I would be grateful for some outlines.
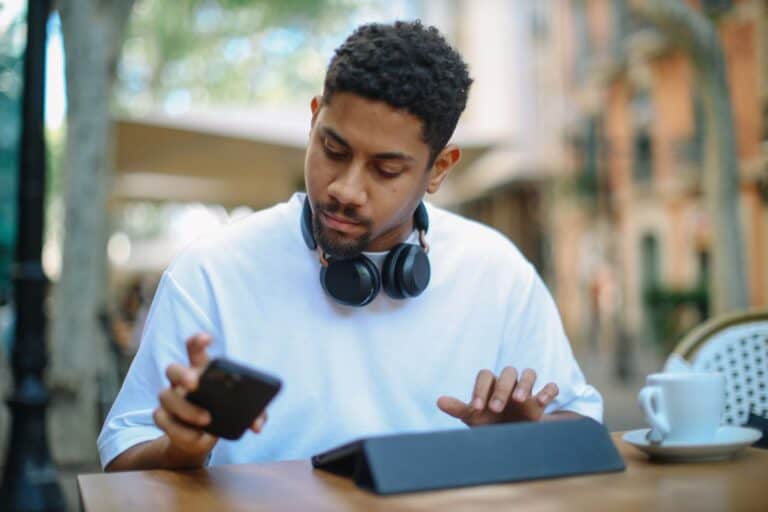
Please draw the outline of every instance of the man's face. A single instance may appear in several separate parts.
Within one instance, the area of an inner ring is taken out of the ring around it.
[[[428,170],[429,148],[422,138],[422,123],[420,119],[406,112],[394,109],[384,102],[370,100],[354,94],[338,92],[332,96],[330,103],[322,103],[318,97],[312,100],[313,120],[305,163],[305,182],[313,213],[313,231],[320,246],[329,254],[336,257],[351,257],[363,251],[384,251],[403,241],[412,230],[412,214],[426,191],[434,192],[444,177],[437,165]]]

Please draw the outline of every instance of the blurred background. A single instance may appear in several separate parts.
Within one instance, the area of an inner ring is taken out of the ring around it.
[[[181,247],[196,237],[303,190],[303,156],[309,128],[309,99],[322,91],[323,73],[335,47],[360,23],[418,18],[439,28],[466,59],[475,82],[454,139],[464,150],[464,158],[432,202],[492,225],[513,240],[543,275],[559,306],[577,358],[606,399],[605,423],[611,430],[636,428],[644,424],[634,400],[646,374],[657,370],[681,336],[716,312],[768,306],[768,0],[260,0],[62,0],[55,2],[48,22],[45,103],[47,150],[46,223],[42,265],[52,284],[49,302],[49,437],[53,455],[64,476],[97,469],[95,438],[139,342],[143,320],[160,274]],[[26,1],[0,0],[0,337],[0,395],[10,395],[14,312],[10,274],[15,239],[23,56],[26,44]],[[8,447],[9,415],[0,407],[0,451]],[[72,483],[64,490],[75,501]]]

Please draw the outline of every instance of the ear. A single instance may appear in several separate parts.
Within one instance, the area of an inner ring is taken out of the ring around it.
[[[437,192],[441,184],[448,174],[461,159],[461,150],[456,144],[449,144],[438,154],[432,167],[429,172],[429,178],[426,191],[431,194]]]
[[[310,104],[311,112],[312,112],[311,127],[314,127],[315,122],[318,114],[320,110],[322,100],[320,96],[314,96],[311,100]]]

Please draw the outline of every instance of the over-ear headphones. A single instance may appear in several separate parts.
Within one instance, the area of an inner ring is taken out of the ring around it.
[[[420,295],[427,288],[430,278],[430,265],[427,255],[428,247],[425,240],[425,235],[428,229],[428,217],[425,205],[421,202],[414,213],[414,225],[419,232],[421,245],[403,243],[399,244],[389,251],[384,261],[380,275],[375,263],[363,254],[350,259],[336,259],[327,257],[314,238],[312,227],[312,211],[307,197],[304,202],[301,220],[302,235],[308,248],[319,252],[321,264],[320,278],[321,284],[326,293],[339,303],[349,306],[363,307],[373,301],[382,287],[387,295],[395,299],[403,299]]]

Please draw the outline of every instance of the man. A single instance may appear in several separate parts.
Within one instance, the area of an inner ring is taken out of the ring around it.
[[[208,461],[212,464],[303,458],[357,437],[385,433],[456,428],[460,421],[470,426],[499,422],[530,421],[585,415],[601,420],[602,397],[587,384],[571,352],[553,301],[533,268],[508,240],[489,228],[430,205],[418,208],[425,192],[434,193],[460,158],[460,148],[448,142],[465,105],[471,80],[464,62],[435,29],[400,21],[392,25],[369,25],[358,28],[336,52],[327,71],[323,95],[311,100],[312,122],[305,164],[306,197],[299,193],[287,202],[256,213],[183,251],[164,274],[148,317],[140,349],[98,440],[101,459],[107,470],[199,467]],[[211,417],[185,400],[210,357],[224,355],[280,376],[285,387],[270,407],[268,428],[263,415],[239,441],[219,440],[201,430]],[[337,270],[351,264],[368,277],[353,278]]]

